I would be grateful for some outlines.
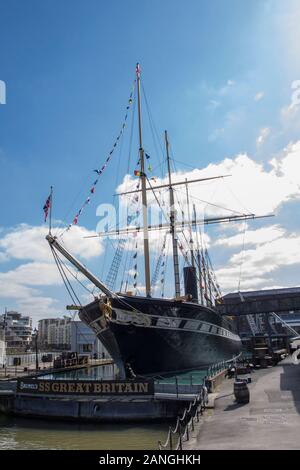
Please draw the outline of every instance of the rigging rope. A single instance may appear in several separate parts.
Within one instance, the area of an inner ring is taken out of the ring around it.
[[[240,288],[242,275],[242,268],[244,260],[245,248],[245,237],[246,233],[247,225],[246,221],[244,221],[243,239],[242,250],[242,255],[241,260],[239,273],[238,288],[238,292],[240,292]]]
[[[79,305],[80,306],[82,311],[85,311],[76,293],[67,277],[66,273],[64,272],[64,268],[65,268],[74,276],[71,272],[67,267],[65,263],[61,260],[57,253],[51,245],[51,250],[57,267],[67,291],[74,305],[76,304],[75,300],[77,301],[77,305]],[[90,341],[83,332],[79,332],[80,335],[88,342]],[[76,311],[72,316],[72,319],[74,322],[76,314]],[[75,323],[75,327],[78,333],[78,328],[76,322],[76,320]],[[77,278],[75,279],[79,282],[80,282]]]
[[[164,152],[163,148],[161,144],[161,140],[159,137],[151,111],[147,98],[144,86],[143,87],[143,82],[141,82],[143,94],[146,106],[150,128],[152,136],[156,154],[158,162],[158,166],[159,166],[163,165],[164,161]],[[160,148],[160,153],[159,151],[158,152],[157,144],[157,142]],[[161,151],[162,158],[161,160],[160,154]]]
[[[68,231],[73,225],[77,225],[78,220],[86,206],[90,203],[91,196],[95,194],[96,186],[101,175],[102,175],[111,159],[116,148],[122,136],[125,129],[128,116],[128,113],[133,101],[132,97],[134,92],[136,83],[136,79],[135,79],[132,86],[132,90],[129,97],[126,109],[125,117],[124,118],[118,135],[114,142],[108,155],[101,168],[99,169],[95,169],[94,171],[97,175],[96,179],[95,179],[90,188],[89,195],[86,199],[76,214],[72,222],[68,226],[62,233],[61,235],[66,231]]]

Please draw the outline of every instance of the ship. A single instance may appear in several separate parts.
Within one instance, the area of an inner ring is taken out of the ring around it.
[[[151,182],[146,173],[146,156],[143,144],[141,98],[141,73],[139,64],[136,65],[136,75],[139,141],[139,171],[135,172],[139,179],[139,183],[135,189],[127,194],[140,193],[142,205],[142,226],[132,226],[121,228],[98,235],[113,235],[121,237],[119,244],[123,243],[124,237],[129,237],[138,232],[143,234],[143,256],[145,289],[144,296],[132,291],[117,292],[93,274],[61,244],[58,238],[52,235],[51,229],[46,237],[53,253],[60,253],[95,286],[100,290],[101,294],[88,304],[77,306],[80,319],[91,328],[107,350],[117,367],[121,378],[130,378],[138,376],[165,376],[207,367],[218,362],[235,360],[241,353],[241,340],[236,331],[234,317],[223,316],[218,312],[217,304],[223,300],[219,288],[211,273],[206,250],[193,240],[198,226],[204,224],[245,220],[256,218],[255,214],[244,214],[227,217],[198,218],[193,207],[193,216],[186,221],[178,221],[174,195],[174,186],[183,184],[187,191],[187,199],[189,184],[200,184],[204,181],[225,176],[216,176],[189,181],[173,182],[170,161],[168,132],[164,133],[165,152],[167,165],[166,184],[158,186]],[[174,283],[174,296],[169,298],[153,296],[150,272],[149,232],[153,230],[165,230],[171,240],[172,276]],[[167,188],[169,200],[167,221],[156,226],[149,224],[147,206],[148,191],[155,195],[156,189]],[[179,257],[182,253],[177,233],[185,228],[189,229],[189,251],[185,252],[184,281],[184,293],[182,292]],[[56,255],[57,264],[60,258]]]

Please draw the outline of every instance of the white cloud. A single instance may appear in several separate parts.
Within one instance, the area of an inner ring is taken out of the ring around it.
[[[215,272],[222,288],[226,290],[237,289],[237,284],[241,273],[241,290],[259,287],[263,284],[266,286],[270,283],[274,284],[274,280],[272,277],[281,267],[300,264],[300,234],[293,234],[289,235],[285,235],[274,239],[265,243],[259,243],[253,248],[233,254],[230,258],[227,266],[219,269]]]
[[[275,240],[283,236],[285,232],[283,228],[277,225],[273,225],[254,230],[245,230],[245,237],[243,232],[236,235],[229,237],[224,238],[220,238],[216,240],[215,245],[220,245],[230,247],[246,245],[258,245]]]
[[[210,164],[204,170],[197,169],[187,172],[177,172],[172,174],[173,181],[181,181],[219,175],[231,174],[230,178],[213,182],[190,184],[190,200],[196,204],[198,215],[205,211],[205,216],[224,215],[229,213],[223,209],[218,209],[198,200],[203,200],[244,213],[255,213],[259,215],[273,212],[286,202],[295,199],[300,199],[300,141],[289,145],[275,158],[270,161],[271,168],[266,169],[262,164],[256,162],[244,153],[232,158],[227,158],[218,163]],[[271,220],[272,225],[255,230],[247,228],[245,238],[245,249],[242,270],[241,289],[252,289],[271,286],[279,283],[277,277],[280,267],[300,263],[300,235],[291,235],[282,227]],[[225,266],[217,270],[217,277],[220,284],[225,290],[237,290],[242,252],[238,251],[229,260]],[[212,246],[223,246],[224,250],[236,248],[240,248],[243,244],[244,223],[240,224],[229,224],[238,232],[231,236],[222,236]],[[117,191],[125,191],[137,183],[128,175]],[[185,188],[177,187],[176,193],[183,207],[185,202]],[[166,178],[156,180],[153,186],[167,183]],[[148,191],[150,205],[156,202]],[[165,200],[167,209],[168,195],[166,191],[163,196]]]
[[[33,262],[31,263],[22,264],[13,270],[8,271],[0,274],[0,283],[6,281],[24,285],[43,286],[56,285],[63,284],[57,268],[54,263],[47,263]]]
[[[262,146],[265,141],[270,134],[270,128],[266,127],[261,129],[258,137],[257,138],[256,143],[257,147],[258,147]]]
[[[0,248],[7,258],[25,260],[48,261],[52,261],[52,257],[48,243],[45,239],[48,232],[48,228],[44,226],[32,226],[25,224],[20,224],[6,233],[0,240]],[[101,239],[96,238],[87,239],[83,237],[91,235],[95,235],[96,233],[80,226],[75,226],[71,229],[63,234],[63,242],[73,254],[87,260],[100,255],[102,251]],[[57,230],[54,226],[53,233]]]
[[[300,198],[300,141],[287,146],[280,156],[271,161],[272,166],[271,170],[265,169],[263,165],[254,161],[247,154],[240,154],[233,158],[226,158],[218,163],[210,164],[204,169],[197,169],[187,172],[179,171],[171,175],[174,182],[182,181],[186,179],[196,179],[229,174],[231,177],[220,180],[198,183],[190,185],[190,199],[196,206],[198,215],[203,213],[204,207],[206,215],[212,215],[219,214],[228,215],[236,211],[240,213],[252,213],[261,214],[273,212],[283,203],[295,198]],[[127,175],[121,185],[117,188],[117,192],[124,192],[135,188],[136,180]],[[184,208],[186,198],[185,188],[177,186],[176,195]],[[152,182],[153,187],[163,184],[167,184],[167,178],[161,179],[157,177],[156,182]],[[201,201],[210,202],[220,206],[229,208],[231,210],[217,209]],[[157,205],[152,193],[148,191],[149,203]],[[168,195],[165,189],[161,196],[165,198],[166,210],[168,202]],[[127,197],[122,195],[121,200],[124,205]]]
[[[264,95],[264,92],[260,91],[261,92],[257,92],[254,97],[254,100],[257,102],[263,99]]]
[[[238,264],[243,260],[244,265],[248,271],[257,272],[261,275],[262,274],[270,272],[276,269],[280,266],[285,266],[300,263],[300,235],[291,235],[278,238],[270,242],[255,247],[255,249],[249,249],[233,255],[230,261],[234,264]]]
[[[13,281],[12,279],[6,279],[2,272],[1,276],[0,291],[0,298],[13,299],[31,298],[35,296],[35,295],[39,293],[37,290]]]
[[[45,239],[48,229],[43,226],[33,226],[22,224],[9,230],[1,231],[0,246],[0,259],[4,261],[20,262],[16,267],[0,272],[0,298],[7,299],[14,299],[18,309],[33,316],[37,315],[40,318],[57,313],[56,300],[45,294],[45,288],[62,285],[62,280],[53,259],[49,245]],[[63,241],[72,254],[86,260],[99,256],[102,252],[101,240],[97,238],[86,239],[82,238],[96,233],[78,225],[64,234]],[[77,275],[78,279],[83,280],[82,275]],[[54,226],[53,232],[57,231]]]
[[[25,297],[19,300],[18,305],[18,309],[22,312],[29,314],[35,321],[37,321],[42,318],[51,317],[58,317],[62,315],[62,313],[67,314],[64,310],[57,305],[57,301],[51,297],[35,296],[33,299],[29,297]]]

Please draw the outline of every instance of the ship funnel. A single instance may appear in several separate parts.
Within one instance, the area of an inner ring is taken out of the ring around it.
[[[196,268],[192,266],[187,266],[189,267],[184,267],[183,272],[184,270],[184,280],[185,294],[186,296],[190,296],[193,302],[198,302],[198,294],[197,283]]]

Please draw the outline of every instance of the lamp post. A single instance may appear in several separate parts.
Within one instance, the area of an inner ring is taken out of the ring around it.
[[[35,327],[34,334],[35,332],[35,354],[36,358],[35,356],[36,362],[35,360],[36,364],[36,370],[37,372],[39,368],[38,355],[38,331]]]

